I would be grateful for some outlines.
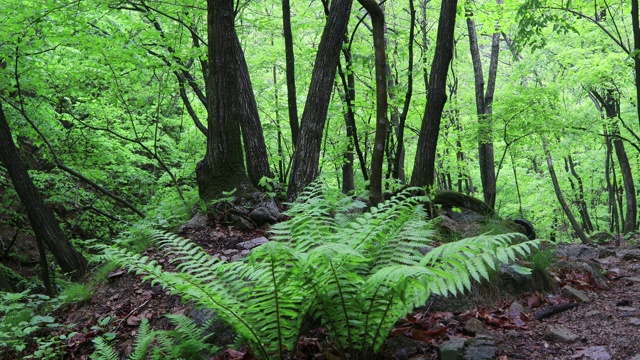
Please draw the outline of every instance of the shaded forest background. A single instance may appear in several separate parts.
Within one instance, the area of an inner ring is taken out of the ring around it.
[[[209,1],[209,10],[203,1],[6,1],[0,7],[0,102],[8,127],[2,131],[14,141],[31,178],[73,243],[84,252],[86,239],[105,242],[141,221],[168,228],[188,221],[194,212],[216,202],[258,189],[290,201],[317,177],[329,186],[379,202],[384,194],[411,185],[458,191],[483,199],[503,217],[526,218],[535,224],[542,238],[571,239],[602,231],[622,235],[637,230],[636,175],[640,163],[639,72],[638,48],[640,43],[637,1],[444,1],[412,0],[377,3],[369,1]],[[8,169],[15,157],[3,159],[0,169],[0,224],[4,255],[21,235],[32,231]]]

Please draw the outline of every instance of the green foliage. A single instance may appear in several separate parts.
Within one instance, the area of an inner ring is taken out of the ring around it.
[[[538,241],[523,241],[521,234],[483,235],[440,246],[423,255],[433,234],[420,203],[425,198],[409,197],[409,190],[366,212],[361,212],[361,203],[344,199],[335,202],[336,195],[324,193],[318,183],[303,193],[287,213],[292,219],[274,226],[273,235],[275,240],[258,247],[243,261],[228,263],[212,257],[189,241],[168,233],[156,232],[153,237],[162,251],[176,258],[178,272],[168,272],[147,257],[114,247],[101,246],[105,258],[127,267],[189,300],[195,300],[203,307],[215,309],[254,350],[262,358],[283,358],[286,350],[293,352],[304,317],[309,314],[318,319],[328,328],[333,342],[341,351],[343,356],[368,356],[379,351],[394,323],[408,312],[425,303],[430,294],[454,295],[470,289],[472,281],[489,278],[489,270],[496,268],[498,262],[508,262],[529,254],[530,248],[538,245]]]
[[[90,300],[93,296],[94,290],[93,286],[89,284],[79,283],[70,283],[63,290],[60,295],[65,301],[70,302],[86,302]]]
[[[51,359],[60,358],[63,353],[63,341],[74,334],[51,337],[46,330],[61,326],[52,316],[46,315],[61,304],[60,300],[43,295],[30,295],[26,291],[21,293],[0,292],[0,352],[8,355],[14,354],[23,359]],[[34,351],[27,357],[24,352],[28,347]]]
[[[205,343],[207,336],[204,335],[202,328],[197,326],[192,320],[185,316],[181,315],[166,315],[177,328],[173,330],[152,330],[147,319],[143,319],[140,325],[139,330],[134,343],[134,350],[126,359],[131,360],[158,359],[206,359],[210,355],[220,350]],[[119,360],[120,358],[114,348],[109,345],[107,340],[101,336],[93,340],[95,351],[91,356],[92,359],[99,360]]]

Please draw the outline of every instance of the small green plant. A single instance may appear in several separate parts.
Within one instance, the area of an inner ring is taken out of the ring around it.
[[[93,296],[94,290],[93,286],[89,284],[79,283],[70,283],[63,290],[60,295],[62,299],[67,302],[85,302],[90,301]]]
[[[58,337],[50,337],[47,329],[56,328],[60,326],[53,317],[46,315],[61,304],[60,300],[43,295],[30,295],[27,291],[19,293],[0,293],[0,352],[6,354],[13,354],[24,359],[49,359],[60,358],[63,351],[62,346],[66,336]],[[24,353],[27,347],[36,349],[30,356]]]
[[[138,334],[135,340],[134,351],[126,358],[130,360],[157,359],[205,359],[220,350],[206,343],[207,336],[204,333],[203,328],[196,325],[192,319],[182,315],[166,315],[176,327],[174,330],[151,330],[150,326],[147,319],[143,319],[140,325]],[[95,351],[91,356],[92,359],[101,360],[119,360],[120,358],[114,348],[108,344],[109,339],[99,337],[93,340]]]
[[[557,254],[555,247],[550,248],[540,249],[536,251],[532,252],[530,259],[531,265],[530,265],[532,269],[542,271],[546,271],[548,267],[552,265],[557,259]]]
[[[154,238],[161,250],[173,256],[178,263],[177,272],[167,272],[149,258],[114,247],[100,246],[106,258],[144,275],[154,283],[158,283],[187,299],[196,300],[202,307],[215,309],[220,317],[230,325],[261,359],[283,359],[288,351],[294,351],[304,317],[309,315],[320,320],[329,331],[332,342],[340,352],[342,358],[369,358],[379,351],[396,321],[418,306],[423,306],[430,294],[453,295],[469,290],[473,281],[489,278],[490,271],[496,269],[499,262],[511,262],[519,256],[527,256],[531,248],[538,246],[538,241],[528,241],[520,234],[483,235],[442,245],[425,254],[421,251],[431,245],[432,232],[424,210],[419,204],[427,199],[409,196],[411,189],[376,207],[347,217],[336,214],[361,207],[356,201],[335,201],[335,196],[326,196],[318,183],[303,193],[287,214],[292,218],[273,227],[273,240],[255,249],[245,261],[229,263],[213,258],[188,240],[166,233],[156,232]]]

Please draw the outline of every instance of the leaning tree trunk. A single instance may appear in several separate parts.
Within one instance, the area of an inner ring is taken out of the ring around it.
[[[64,232],[60,227],[58,222],[51,210],[47,207],[42,197],[30,178],[27,170],[15,145],[4,113],[0,103],[0,158],[4,164],[14,185],[16,191],[26,209],[31,226],[38,241],[44,243],[52,254],[64,273],[68,273],[73,281],[80,281],[86,273],[88,268],[87,260],[75,249]]]
[[[209,39],[208,48],[209,66],[207,84],[208,131],[207,142],[207,149],[204,159],[198,163],[196,170],[200,198],[204,200],[211,200],[223,196],[223,192],[237,191],[238,195],[253,189],[245,170],[240,130],[241,104],[241,87],[239,75],[239,62],[237,41],[234,24],[234,0],[208,0],[208,35]]]
[[[295,61],[293,43],[293,38],[291,24],[291,19],[290,0],[282,0],[283,26],[283,34],[285,42],[286,75],[287,83],[287,92],[289,120],[292,136],[293,145],[295,146],[297,142],[299,129],[297,106],[295,71]]]
[[[287,195],[288,200],[293,201],[304,188],[316,179],[319,173],[319,159],[321,147],[321,142],[333,86],[342,43],[347,27],[351,8],[352,0],[334,0],[319,44],[306,103],[302,117],[298,141],[296,145]]]
[[[580,239],[584,244],[588,244],[591,242],[582,229],[576,220],[571,210],[565,200],[560,187],[554,167],[552,157],[547,144],[546,139],[543,139],[543,146],[546,157],[550,175],[554,188],[555,193],[558,200],[562,208],[570,222],[575,232]]]
[[[439,21],[435,53],[431,68],[429,80],[426,108],[419,136],[411,183],[412,186],[433,186],[435,178],[435,160],[438,137],[442,112],[446,101],[446,81],[449,65],[453,55],[453,46],[457,0],[442,1]]]
[[[372,18],[375,58],[376,90],[376,126],[373,151],[372,152],[370,187],[370,200],[375,205],[384,201],[382,190],[383,165],[384,151],[388,124],[387,111],[388,107],[387,94],[387,69],[385,47],[385,21],[382,9],[375,0],[358,0],[361,5],[365,8]]]
[[[259,115],[258,108],[252,86],[246,61],[237,35],[234,30],[237,61],[238,61],[238,70],[241,101],[240,106],[240,123],[247,167],[247,175],[252,185],[258,187],[260,182],[263,177],[273,178],[274,176],[270,168],[264,135]]]

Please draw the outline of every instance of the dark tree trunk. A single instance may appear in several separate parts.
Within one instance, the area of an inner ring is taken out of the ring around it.
[[[547,160],[549,171],[553,184],[555,193],[558,200],[562,208],[570,222],[575,232],[580,239],[584,244],[589,244],[590,240],[579,225],[565,200],[560,187],[559,184],[556,173],[554,169],[552,157],[547,145],[546,140],[543,139],[543,145]]]
[[[294,154],[292,171],[288,187],[287,197],[290,201],[295,199],[304,188],[316,179],[319,173],[319,159],[322,137],[337,67],[343,39],[346,31],[352,4],[352,0],[334,0],[332,4],[318,49],[304,111],[302,116],[299,137]]]
[[[631,0],[631,5],[632,27],[634,43],[634,51],[633,55],[635,74],[636,100],[636,107],[639,121],[640,123],[640,54],[636,52],[640,49],[640,13],[638,4],[638,0]]]
[[[288,105],[289,119],[292,136],[293,144],[295,146],[297,142],[299,130],[296,92],[295,69],[295,63],[293,47],[293,39],[291,25],[290,0],[282,0],[283,26],[283,32],[285,43],[286,74],[287,82]]]
[[[240,122],[244,147],[248,178],[253,186],[258,187],[260,180],[264,177],[273,178],[274,176],[270,168],[264,136],[257,105],[243,51],[234,29],[233,35],[235,39],[236,53],[238,65],[239,85],[239,89],[241,98],[240,109]],[[219,71],[226,71],[223,68]]]
[[[622,141],[620,138],[620,131],[618,125],[618,119],[620,112],[619,96],[611,89],[606,89],[603,94],[596,91],[589,91],[593,95],[592,100],[597,99],[596,105],[599,101],[600,106],[599,110],[604,109],[606,116],[609,121],[610,134],[613,139],[613,145],[617,157],[624,186],[626,205],[626,211],[624,216],[623,233],[627,233],[635,231],[636,227],[637,213],[637,202],[633,177],[628,157]]]
[[[73,246],[59,224],[53,213],[46,205],[38,190],[33,183],[15,145],[4,113],[0,103],[0,158],[5,166],[17,193],[26,209],[30,223],[38,241],[44,243],[52,254],[64,273],[68,273],[75,282],[81,280],[87,272],[88,264],[86,260]]]
[[[430,73],[426,108],[419,136],[413,172],[411,182],[411,186],[433,186],[434,180],[436,151],[441,117],[446,100],[446,80],[449,66],[453,53],[453,45],[457,0],[442,1],[439,22],[435,53]]]
[[[566,170],[571,173],[576,180],[577,184],[577,188],[578,198],[577,202],[580,210],[579,210],[581,218],[583,222],[583,226],[587,231],[592,232],[594,229],[588,210],[587,204],[585,200],[584,193],[584,187],[582,179],[577,172],[575,168],[575,164],[573,160],[571,154],[565,159],[566,163]],[[572,187],[574,187],[572,180],[571,182]]]
[[[414,55],[413,51],[414,45],[416,13],[413,0],[409,0],[410,21],[410,25],[408,51],[408,69],[407,88],[403,108],[400,116],[397,133],[397,140],[396,157],[393,164],[392,177],[404,183],[406,183],[404,165],[405,154],[404,139],[404,132],[406,123],[406,119],[408,114],[413,92],[413,83]]]
[[[472,18],[473,14],[468,0],[466,11],[467,11],[467,22],[470,44],[470,49],[474,71],[475,83],[475,93],[477,113],[479,125],[478,138],[479,161],[484,200],[492,209],[495,205],[496,191],[496,181],[494,152],[492,134],[492,104],[495,87],[499,52],[500,33],[497,30],[492,36],[492,43],[490,59],[490,65],[486,93],[484,89],[485,83],[474,20]],[[501,0],[497,1],[501,4]]]
[[[244,163],[240,129],[241,108],[243,104],[241,91],[238,46],[234,23],[234,0],[208,0],[208,48],[209,66],[207,84],[208,125],[207,150],[204,159],[198,163],[196,170],[200,199],[209,200],[223,196],[223,192],[228,192],[236,190],[239,195],[253,188],[247,176]]]
[[[371,164],[370,193],[370,200],[375,205],[384,201],[382,190],[383,164],[384,153],[388,123],[387,113],[388,107],[387,76],[386,78],[387,70],[385,46],[385,23],[384,14],[381,8],[375,0],[358,0],[361,5],[366,9],[372,19],[375,57],[376,91],[376,129]]]

